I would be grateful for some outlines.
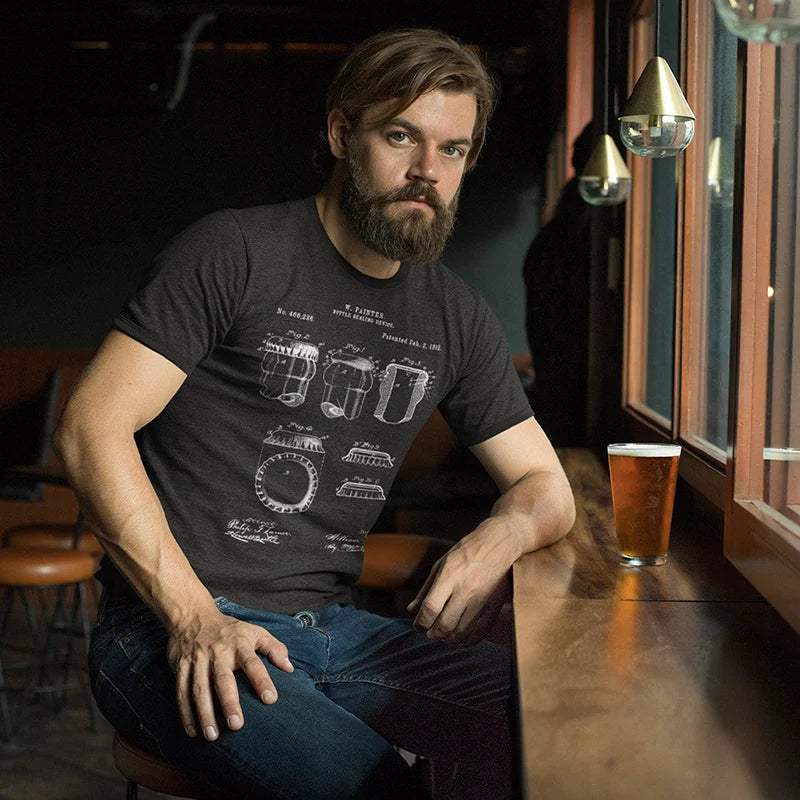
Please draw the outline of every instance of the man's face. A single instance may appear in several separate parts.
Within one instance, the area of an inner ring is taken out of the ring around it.
[[[438,260],[453,228],[460,189],[476,117],[476,103],[473,94],[443,92],[436,89],[421,96],[389,122],[377,125],[372,121],[380,117],[381,108],[371,110],[349,135],[341,202],[343,212],[357,234],[368,247],[392,260],[423,264]]]

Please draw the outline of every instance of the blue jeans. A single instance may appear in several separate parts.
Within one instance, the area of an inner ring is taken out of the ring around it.
[[[220,737],[214,742],[186,736],[177,711],[174,676],[166,658],[167,632],[147,607],[130,600],[118,604],[103,598],[91,643],[89,661],[94,695],[104,716],[126,738],[163,759],[230,792],[231,796],[307,800],[412,798],[412,772],[393,745],[448,766],[449,783],[437,797],[506,799],[512,796],[511,673],[510,654],[502,647],[486,642],[464,648],[430,641],[406,620],[385,618],[348,605],[301,612],[293,616],[250,610],[219,597],[216,602],[223,613],[263,627],[286,645],[295,671],[289,675],[264,660],[280,697],[275,705],[263,706],[244,675],[237,673],[245,727],[233,733],[220,725]]]

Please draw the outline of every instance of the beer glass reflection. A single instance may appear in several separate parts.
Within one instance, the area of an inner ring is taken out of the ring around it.
[[[681,447],[673,444],[632,444],[612,444],[607,447],[617,541],[622,563],[633,565],[655,565],[664,563],[667,555]]]

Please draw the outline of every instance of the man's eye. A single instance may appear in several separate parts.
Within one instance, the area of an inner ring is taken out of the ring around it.
[[[398,143],[406,143],[409,139],[408,134],[404,132],[400,131],[388,133],[388,138],[392,141]]]
[[[455,146],[448,146],[444,148],[444,153],[449,156],[454,157],[460,157],[464,155],[464,151],[460,148]]]

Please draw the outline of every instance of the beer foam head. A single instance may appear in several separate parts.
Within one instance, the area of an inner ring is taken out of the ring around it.
[[[641,457],[668,457],[679,456],[681,452],[681,446],[676,444],[658,444],[636,443],[618,443],[608,445],[607,450],[609,455],[615,455]]]

